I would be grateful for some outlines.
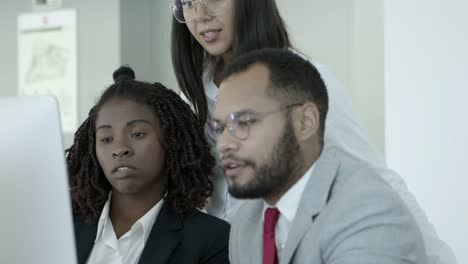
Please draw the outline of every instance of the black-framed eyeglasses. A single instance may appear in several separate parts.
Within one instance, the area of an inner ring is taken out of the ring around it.
[[[183,23],[188,23],[196,19],[197,6],[201,6],[201,7],[208,15],[213,16],[221,15],[227,13],[231,9],[232,5],[232,0],[171,0],[170,7],[175,18],[178,22]]]
[[[305,104],[302,102],[291,104],[286,105],[274,110],[266,112],[242,111],[229,114],[224,123],[217,120],[209,120],[207,124],[207,131],[210,138],[216,142],[221,134],[223,133],[226,127],[230,134],[235,138],[239,140],[245,140],[249,137],[251,126],[255,123],[262,121],[262,119],[269,115],[280,112],[293,107],[299,106]]]

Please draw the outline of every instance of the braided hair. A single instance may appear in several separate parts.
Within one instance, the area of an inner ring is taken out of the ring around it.
[[[116,82],[105,90],[97,103],[90,111],[87,118],[79,128],[75,134],[73,145],[66,152],[66,161],[68,169],[73,212],[84,217],[87,222],[97,222],[108,197],[111,187],[102,170],[97,158],[95,147],[96,139],[95,122],[100,109],[105,103],[114,98],[127,99],[146,105],[152,109],[160,121],[162,140],[162,146],[166,154],[164,164],[168,175],[163,178],[163,191],[166,195],[165,200],[175,211],[183,215],[191,214],[195,209],[204,207],[206,200],[213,193],[213,185],[212,178],[215,161],[201,124],[190,108],[176,93],[159,83],[152,84],[135,80],[135,75],[132,69],[126,66],[122,66],[112,74]]]

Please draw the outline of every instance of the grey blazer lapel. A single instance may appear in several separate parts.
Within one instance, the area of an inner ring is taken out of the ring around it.
[[[261,216],[263,208],[263,200],[256,200],[251,202],[248,206],[249,206],[248,211],[244,220],[246,221],[245,228],[241,230],[240,236],[243,242],[239,247],[239,256],[243,256],[241,263],[262,263],[263,241],[263,227],[262,220]]]
[[[167,263],[172,253],[180,242],[181,238],[181,231],[183,228],[183,221],[181,216],[175,213],[171,207],[166,203],[164,203],[151,231],[139,261],[139,264],[156,263]]]
[[[339,164],[338,162],[321,156],[316,162],[316,166],[305,188],[295,217],[288,235],[285,247],[281,255],[280,263],[290,263],[295,251],[300,243],[300,242],[311,226],[314,218],[326,205],[331,187],[336,176]]]

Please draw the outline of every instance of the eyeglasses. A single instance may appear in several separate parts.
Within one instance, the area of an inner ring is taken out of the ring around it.
[[[219,121],[215,120],[209,120],[207,124],[207,131],[209,136],[212,140],[216,142],[221,134],[223,133],[226,127],[230,134],[235,138],[239,140],[245,140],[249,137],[250,129],[253,124],[261,121],[260,118],[264,118],[269,115],[283,111],[290,108],[298,106],[303,105],[303,101],[299,103],[297,103],[286,105],[272,111],[266,112],[260,112],[244,111],[231,113],[227,118],[225,124]]]
[[[188,23],[196,19],[197,13],[197,4],[199,4],[206,13],[211,16],[215,16],[224,14],[228,12],[231,8],[231,4],[232,0],[171,0],[170,7],[175,18],[178,22],[183,23]]]

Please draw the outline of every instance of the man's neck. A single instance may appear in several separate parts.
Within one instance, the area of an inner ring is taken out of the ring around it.
[[[286,192],[294,186],[305,174],[315,163],[318,159],[320,155],[313,155],[315,156],[309,158],[305,160],[301,167],[295,172],[290,172],[295,174],[288,182],[283,185],[282,189],[270,195],[263,198],[268,204],[272,205],[276,205]]]

